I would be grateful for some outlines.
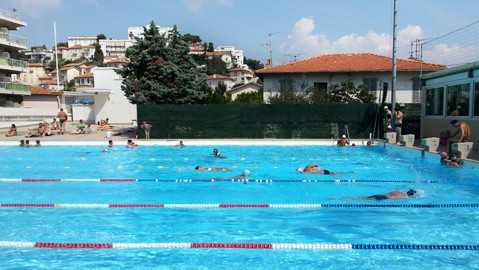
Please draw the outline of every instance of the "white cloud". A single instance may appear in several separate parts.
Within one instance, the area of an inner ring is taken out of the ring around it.
[[[31,16],[37,16],[49,11],[59,8],[63,4],[63,0],[9,0],[9,5],[18,10],[19,13],[25,14]]]
[[[296,22],[291,31],[286,42],[282,44],[281,49],[286,53],[300,53],[306,56],[310,56],[323,53],[342,52],[369,52],[383,54],[390,54],[392,50],[392,36],[386,33],[378,33],[374,31],[370,31],[365,34],[359,34],[353,33],[341,36],[333,41],[326,36],[317,33],[317,28],[314,19],[310,18],[302,18]],[[409,45],[412,40],[423,38],[423,29],[419,26],[410,25],[403,29],[398,33],[398,44],[401,54],[409,52]]]
[[[232,6],[234,0],[184,0],[188,9],[193,12],[196,12],[200,10],[204,7],[208,5],[214,5],[227,6]]]

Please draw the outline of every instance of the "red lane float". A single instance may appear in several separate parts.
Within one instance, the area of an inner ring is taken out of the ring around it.
[[[273,245],[270,243],[204,243],[198,242],[200,243],[191,243],[191,248],[196,249],[272,249]]]
[[[163,204],[111,204],[110,203],[109,208],[165,208],[165,205]]]
[[[63,180],[61,179],[41,179],[25,178],[27,179],[22,179],[22,182],[37,182],[41,183],[46,182],[60,182]]]
[[[20,203],[2,203],[1,205],[0,203],[0,207],[24,207],[41,208],[54,208],[55,206],[55,204],[38,204],[32,203],[34,204]]]
[[[269,208],[271,207],[270,204],[221,204],[220,203],[219,208]]]
[[[63,249],[112,249],[113,245],[110,243],[64,243],[42,242],[38,242],[33,246],[36,248],[42,248]]]
[[[107,178],[104,178],[100,179],[100,182],[135,182],[138,180],[134,179],[115,179]]]

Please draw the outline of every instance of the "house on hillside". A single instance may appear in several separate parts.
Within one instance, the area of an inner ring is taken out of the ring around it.
[[[214,90],[220,85],[222,84],[223,85],[226,87],[226,91],[230,90],[233,86],[235,84],[234,79],[228,76],[223,75],[219,74],[208,75],[207,83],[210,88]]]
[[[271,96],[278,95],[280,91],[293,90],[299,93],[313,89],[326,90],[330,87],[346,81],[352,81],[356,86],[364,85],[375,98],[378,103],[382,100],[384,90],[389,90],[386,98],[386,102],[391,100],[390,92],[391,86],[392,59],[388,57],[369,53],[359,53],[355,54],[327,54],[304,60],[277,66],[266,68],[256,71],[257,75],[263,78],[264,86],[264,100],[267,102]],[[405,59],[398,59],[397,74],[397,102],[402,103],[420,103],[420,95],[421,83],[419,78],[421,73],[428,73],[441,70],[445,68],[445,66],[415,60]]]
[[[263,86],[262,85],[255,82],[250,82],[248,83],[236,85],[234,87],[227,91],[227,94],[230,95],[232,101],[235,101],[239,95],[243,94],[252,93],[256,93],[260,91]]]

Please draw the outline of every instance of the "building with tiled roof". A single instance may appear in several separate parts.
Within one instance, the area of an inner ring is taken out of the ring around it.
[[[207,81],[209,87],[213,89],[216,89],[219,85],[223,84],[226,88],[226,90],[230,90],[233,86],[234,84],[234,80],[232,77],[219,74],[212,74],[214,75],[209,75]]]
[[[268,100],[270,96],[276,95],[285,90],[293,90],[299,92],[304,92],[314,89],[325,90],[332,86],[347,81],[352,81],[356,86],[363,85],[368,89],[371,94],[375,96],[378,102],[381,100],[385,89],[390,93],[392,74],[392,58],[370,53],[355,53],[353,54],[328,54],[282,65],[266,68],[256,71],[257,75],[263,78],[264,86],[265,100]],[[397,94],[397,101],[400,103],[419,103],[421,83],[419,79],[419,74],[437,71],[446,68],[444,65],[433,64],[411,59],[398,59]],[[390,101],[390,94],[385,98]]]

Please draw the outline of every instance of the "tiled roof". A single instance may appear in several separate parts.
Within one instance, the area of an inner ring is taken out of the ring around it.
[[[290,73],[318,73],[323,72],[327,73],[342,72],[388,72],[392,71],[392,58],[380,55],[368,53],[359,53],[355,54],[327,54],[304,60],[283,65],[266,68],[256,71],[256,73],[261,74]],[[427,63],[416,60],[402,59],[398,59],[398,71],[438,71],[446,68],[446,66],[442,65]]]
[[[74,77],[77,78],[93,78],[94,76],[94,74],[92,73],[87,73]]]
[[[38,95],[55,96],[59,96],[63,95],[63,92],[61,91],[53,91],[46,89],[42,87],[36,86],[32,86],[31,89],[31,94],[34,95]]]
[[[214,75],[209,75],[208,78],[209,81],[214,80],[234,80],[231,77],[218,74],[212,74]]]

